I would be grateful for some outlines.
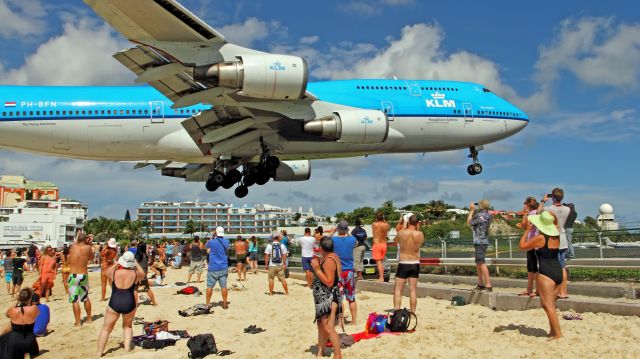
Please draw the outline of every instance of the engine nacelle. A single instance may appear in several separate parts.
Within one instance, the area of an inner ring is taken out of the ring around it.
[[[378,110],[344,110],[335,112],[330,116],[324,117],[307,122],[304,126],[305,132],[316,134],[333,139],[339,142],[359,144],[371,144],[382,143],[387,139],[389,131],[389,122],[385,113]]]
[[[277,168],[274,180],[287,182],[292,181],[305,181],[310,179],[311,173],[311,168],[310,161],[306,160],[297,160],[295,161],[281,161],[279,167]]]
[[[238,56],[236,61],[194,67],[194,80],[202,81],[215,86],[238,90],[240,95],[256,98],[290,100],[302,99],[306,91],[308,79],[308,70],[306,62],[303,58],[287,55],[264,54],[266,55],[248,55]]]

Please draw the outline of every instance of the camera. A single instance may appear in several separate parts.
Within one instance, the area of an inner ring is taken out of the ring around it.
[[[475,201],[474,206],[478,207],[480,205],[478,204],[480,203],[476,202]]]

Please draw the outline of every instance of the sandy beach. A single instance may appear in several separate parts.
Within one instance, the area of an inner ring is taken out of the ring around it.
[[[448,301],[423,298],[418,303],[418,326],[415,333],[391,336],[362,341],[343,351],[344,358],[389,358],[391,354],[395,358],[525,358],[553,357],[558,358],[637,358],[640,354],[640,317],[625,317],[606,314],[582,313],[583,321],[560,321],[565,338],[551,343],[546,337],[548,323],[542,310],[497,312],[478,305],[451,307]],[[313,357],[309,350],[316,341],[316,327],[313,322],[314,308],[310,290],[302,286],[302,281],[289,279],[290,295],[267,296],[267,274],[249,275],[247,282],[237,282],[237,274],[229,273],[229,286],[236,284],[247,289],[229,293],[230,307],[227,311],[216,305],[214,314],[185,318],[178,315],[177,311],[198,303],[204,303],[204,297],[175,295],[177,287],[157,288],[153,289],[160,306],[141,304],[135,317],[150,321],[160,319],[170,320],[170,330],[186,330],[190,335],[213,333],[219,349],[230,349],[234,358],[296,358]],[[100,284],[98,271],[90,274],[91,298],[95,321],[78,329],[73,327],[72,310],[58,275],[51,302],[52,322],[48,328],[52,331],[48,336],[38,339],[42,353],[41,358],[81,358],[96,357],[96,343],[107,301],[100,302]],[[180,340],[176,345],[157,352],[138,348],[129,353],[123,349],[121,322],[118,322],[107,345],[108,358],[152,358],[160,355],[164,358],[187,358],[186,340]],[[358,296],[358,323],[345,326],[348,333],[362,332],[367,314],[374,311],[381,312],[392,308],[392,296],[370,292],[360,292]],[[165,283],[187,280],[187,268],[169,271]],[[265,328],[266,332],[254,335],[242,333],[244,328],[252,324]],[[14,303],[3,288],[0,297],[0,305],[5,309]],[[142,333],[142,325],[134,325],[134,336]],[[220,301],[220,291],[215,289],[212,302]],[[35,274],[28,274],[24,283],[35,281]],[[205,283],[197,283],[198,287],[204,292],[206,287]],[[282,292],[280,285],[276,282],[276,292]],[[403,300],[408,307],[408,297]]]

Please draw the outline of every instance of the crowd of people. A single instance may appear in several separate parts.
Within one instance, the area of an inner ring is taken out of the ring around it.
[[[571,236],[577,216],[574,204],[564,204],[564,191],[560,188],[555,188],[550,193],[546,194],[539,203],[535,197],[525,198],[523,210],[523,220],[517,226],[524,230],[519,242],[519,249],[526,251],[527,269],[528,275],[527,288],[519,295],[533,297],[539,296],[543,308],[548,318],[550,326],[549,336],[555,339],[562,337],[560,326],[556,310],[556,300],[561,299],[568,299],[567,288],[568,278],[567,261],[575,257]],[[471,203],[467,222],[472,228],[478,283],[475,290],[491,292],[492,288],[488,267],[485,262],[486,253],[489,242],[489,229],[492,219],[489,201],[483,200],[478,203]]]
[[[113,237],[102,246],[94,244],[92,234],[79,233],[73,244],[60,250],[49,247],[6,251],[0,259],[0,269],[4,272],[8,295],[17,298],[17,304],[6,312],[12,324],[3,330],[0,345],[10,357],[38,353],[37,336],[46,335],[50,316],[48,307],[41,300],[48,302],[59,271],[71,304],[76,326],[93,322],[89,292],[89,263],[100,265],[101,301],[108,301],[97,343],[98,354],[102,355],[111,332],[121,316],[126,350],[132,350],[132,324],[139,303],[137,291],[146,291],[151,305],[158,305],[149,279],[154,279],[154,285],[162,285],[167,269],[188,265],[187,283],[200,283],[206,267],[206,306],[211,307],[214,287],[219,286],[221,290],[221,307],[226,310],[229,305],[228,279],[230,266],[229,251],[232,245],[236,255],[235,267],[239,282],[246,280],[247,272],[257,274],[260,246],[256,237],[246,239],[239,235],[232,244],[222,227],[217,227],[205,241],[196,236],[190,241],[171,241],[165,244],[133,240],[126,246],[119,247]],[[340,220],[334,230],[327,231],[319,226],[313,235],[308,227],[300,238],[290,238],[286,231],[272,233],[262,253],[268,280],[268,295],[276,295],[275,280],[279,280],[284,296],[290,292],[287,282],[290,260],[290,245],[300,245],[302,269],[313,297],[318,334],[318,355],[322,354],[327,343],[331,342],[335,359],[341,357],[340,344],[336,324],[358,323],[358,310],[356,298],[356,283],[363,278],[363,260],[368,234],[358,219],[351,231],[347,220]],[[574,256],[571,240],[571,230],[577,214],[573,205],[563,205],[564,192],[558,187],[539,202],[532,196],[524,201],[524,217],[519,227],[524,230],[518,246],[527,252],[528,284],[522,295],[540,296],[541,304],[549,319],[551,337],[558,338],[562,336],[555,305],[557,299],[567,298],[566,286],[567,278],[566,261]],[[394,309],[402,308],[402,290],[409,285],[409,310],[415,314],[417,309],[417,286],[421,264],[420,252],[425,240],[417,215],[406,215],[395,226],[397,232],[394,241],[398,248],[398,261],[395,276],[393,303]],[[491,220],[490,204],[487,200],[471,203],[467,222],[472,228],[474,252],[478,281],[475,290],[491,292],[493,288],[486,260]],[[382,281],[391,225],[379,211],[372,226],[372,258],[377,262],[378,281]],[[39,277],[32,286],[23,288],[24,272],[37,271]],[[84,308],[85,319],[83,323],[81,303]]]

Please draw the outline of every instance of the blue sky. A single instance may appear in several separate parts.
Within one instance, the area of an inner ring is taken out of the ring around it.
[[[521,134],[487,147],[480,157],[486,171],[473,179],[466,174],[466,151],[421,155],[390,155],[314,162],[312,179],[309,183],[273,184],[252,191],[246,202],[250,204],[265,202],[288,207],[313,207],[319,212],[329,214],[363,205],[378,205],[387,198],[401,204],[443,199],[460,206],[487,196],[498,208],[517,209],[527,195],[539,196],[556,186],[564,187],[568,201],[576,203],[580,216],[596,215],[599,203],[612,203],[620,220],[640,222],[640,214],[636,209],[640,197],[636,188],[640,175],[635,146],[640,138],[640,5],[633,1],[549,1],[527,2],[493,1],[459,1],[455,3],[409,0],[364,0],[311,2],[182,0],[183,4],[225,35],[228,39],[263,50],[303,55],[310,61],[312,79],[321,80],[355,77],[388,77],[433,78],[481,82],[528,112],[532,122]],[[38,85],[44,84],[69,85],[132,84],[132,75],[111,58],[112,53],[127,46],[127,42],[101,22],[80,0],[49,2],[39,1],[0,0],[0,83]],[[92,215],[122,216],[127,208],[134,209],[139,202],[158,199],[238,202],[229,192],[206,193],[200,184],[187,184],[147,170],[132,171],[127,165],[67,160],[4,151],[0,153],[0,174],[24,174],[33,179],[56,181],[64,195],[88,202]]]

